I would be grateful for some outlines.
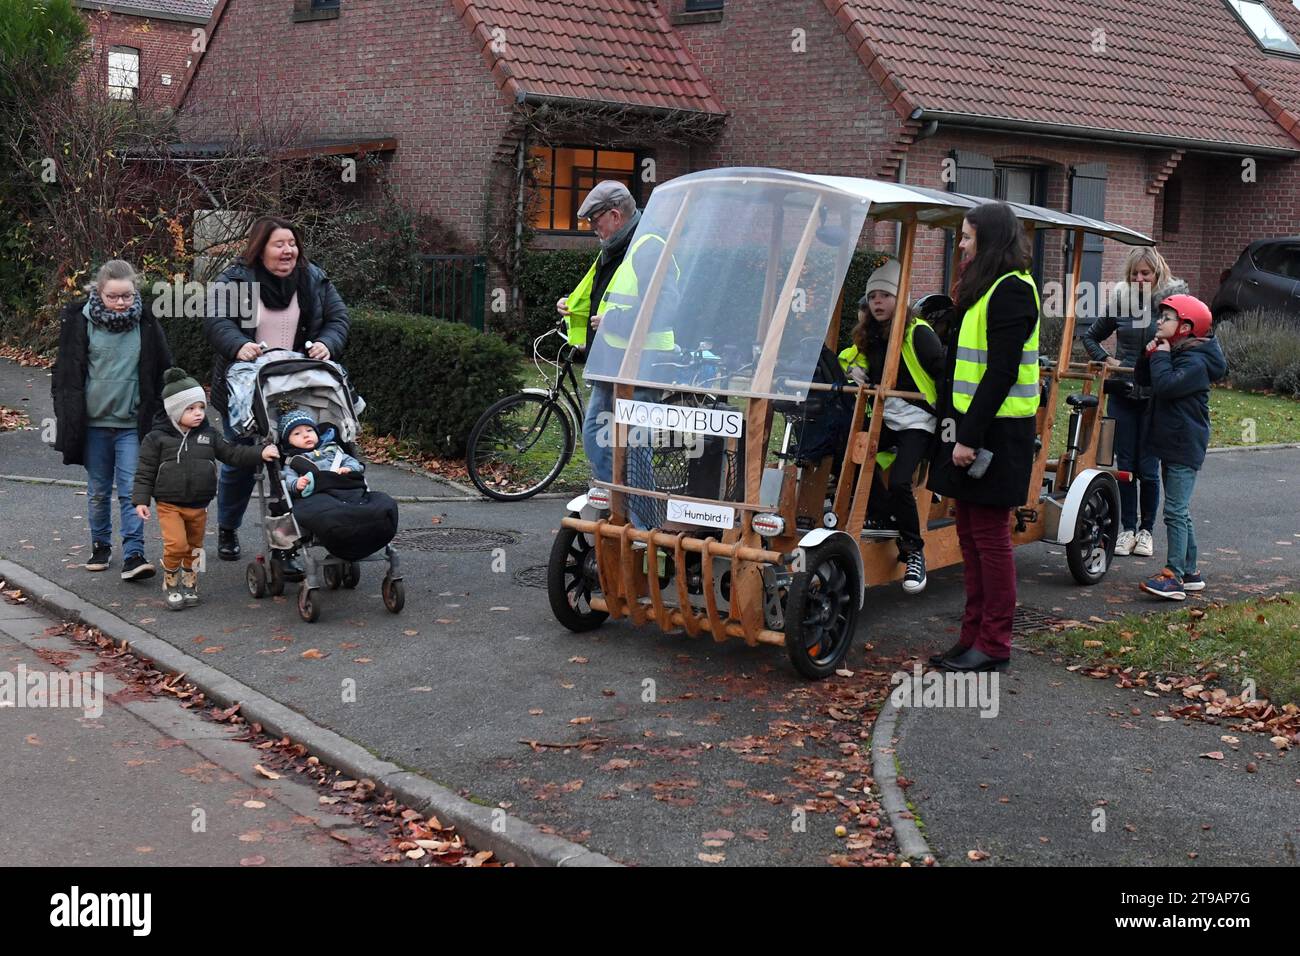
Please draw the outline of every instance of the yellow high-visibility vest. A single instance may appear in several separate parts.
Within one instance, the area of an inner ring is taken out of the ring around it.
[[[989,301],[1000,284],[1011,277],[1027,283],[1033,291],[1036,303],[1041,311],[1041,298],[1031,275],[1027,272],[1011,272],[999,277],[979,300],[963,314],[958,340],[952,392],[953,409],[963,413],[967,411],[987,368],[988,349],[987,326]],[[1036,318],[1032,332],[1024,344],[1016,380],[996,414],[1000,418],[1019,418],[1035,416],[1040,402],[1039,322]]]
[[[655,234],[647,234],[638,239],[628,250],[605,291],[596,311],[604,320],[621,311],[630,313],[640,302],[639,286],[632,261],[638,249],[649,240],[664,244],[666,240]],[[590,297],[599,260],[598,256],[586,274],[568,298],[566,305],[570,313],[566,319],[568,340],[571,345],[581,348],[587,345],[591,301]],[[670,330],[647,333],[644,349],[670,351],[675,347],[674,333]],[[628,343],[625,337],[606,330],[603,320],[600,335],[614,348],[626,349]],[[680,269],[674,258],[671,264],[674,271],[673,281],[680,280]]]
[[[915,317],[908,325],[902,345],[902,357],[911,377],[933,408],[937,399],[937,384],[923,367],[915,351],[913,337],[917,325],[922,325],[933,330],[929,323],[919,317]],[[854,367],[868,369],[867,356],[860,351],[855,344],[839,352],[839,360],[842,368],[847,372]],[[877,464],[883,469],[887,469],[897,456],[894,452],[882,451],[876,455]]]

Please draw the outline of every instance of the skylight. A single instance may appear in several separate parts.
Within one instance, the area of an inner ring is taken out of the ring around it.
[[[1251,33],[1261,48],[1268,51],[1300,55],[1300,49],[1261,0],[1227,0],[1228,4]]]

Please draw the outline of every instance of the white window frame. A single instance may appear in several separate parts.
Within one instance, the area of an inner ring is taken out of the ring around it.
[[[1225,0],[1230,10],[1247,30],[1260,48],[1267,52],[1300,57],[1300,48],[1262,0]]]

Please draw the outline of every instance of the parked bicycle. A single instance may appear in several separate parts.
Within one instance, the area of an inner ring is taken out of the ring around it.
[[[533,342],[533,361],[541,377],[549,382],[548,388],[527,388],[497,401],[482,414],[470,433],[467,451],[467,470],[474,485],[482,494],[500,501],[521,501],[542,492],[558,478],[573,456],[585,413],[582,391],[573,368],[576,350],[564,342],[561,327],[539,335]],[[553,358],[544,353],[553,335],[562,341]]]

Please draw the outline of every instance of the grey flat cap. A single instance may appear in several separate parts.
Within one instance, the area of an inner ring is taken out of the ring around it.
[[[630,192],[622,182],[607,180],[599,183],[590,191],[580,207],[577,214],[579,219],[589,219],[603,211],[630,202],[632,198]]]

